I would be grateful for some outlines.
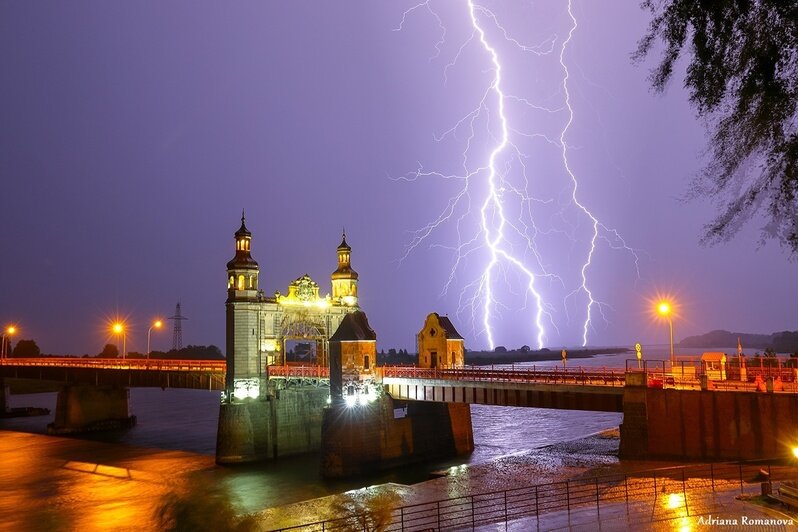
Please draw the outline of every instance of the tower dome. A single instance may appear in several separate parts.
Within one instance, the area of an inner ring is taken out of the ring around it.
[[[346,241],[346,235],[344,230],[341,244],[337,247],[338,267],[331,275],[332,285],[332,299],[337,303],[352,306],[357,305],[357,293],[358,273],[351,268],[351,248]]]
[[[245,217],[242,210],[241,225],[234,235],[235,241],[235,256],[227,264],[228,286],[228,290],[242,291],[249,290],[257,290],[259,266],[257,262],[251,257],[251,234],[245,224]]]

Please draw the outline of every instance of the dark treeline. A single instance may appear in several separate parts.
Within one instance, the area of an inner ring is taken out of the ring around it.
[[[552,350],[544,348],[540,350],[533,350],[527,346],[516,349],[508,349],[503,346],[498,346],[492,351],[477,351],[465,350],[465,364],[472,365],[508,364],[510,363],[561,360],[562,355],[561,350]],[[377,359],[378,365],[413,365],[417,363],[417,353],[410,353],[404,349],[391,349],[378,352]],[[567,359],[587,358],[598,355],[632,352],[632,350],[624,347],[613,347],[615,348],[591,349],[581,349],[567,350]]]
[[[217,346],[213,345],[203,346],[205,345],[190,345],[177,350],[170,350],[166,352],[156,351],[151,352],[149,358],[154,359],[189,360],[221,360],[226,358]],[[127,354],[129,358],[144,358],[143,354],[132,352]]]
[[[383,350],[377,353],[377,365],[412,365],[416,363],[417,359],[417,353],[408,353],[408,351],[404,349],[396,349],[392,348],[387,351]]]
[[[465,351],[465,364],[470,365],[506,364],[522,362],[529,362],[562,360],[562,350],[553,350],[545,348],[538,350],[533,350],[527,346],[509,350],[503,346],[498,346],[492,351]],[[633,352],[628,347],[612,347],[597,349],[566,349],[566,360],[588,358],[599,355]]]
[[[682,347],[697,348],[716,348],[720,347],[737,348],[738,337],[744,348],[769,349],[779,353],[793,353],[798,352],[798,331],[788,331],[776,332],[769,335],[731,332],[723,330],[715,330],[702,335],[691,336],[683,339],[678,345]]]
[[[92,357],[101,358],[117,358],[121,355],[118,346],[114,344],[106,344],[100,353],[93,355],[88,354],[78,355],[43,354],[34,340],[19,340],[13,347],[9,346],[8,357],[25,358],[73,356],[88,358]],[[160,351],[151,351],[149,358],[154,359],[187,360],[221,360],[225,358],[220,349],[214,345],[190,345],[178,350]],[[145,358],[145,354],[133,351],[127,353],[127,358]]]

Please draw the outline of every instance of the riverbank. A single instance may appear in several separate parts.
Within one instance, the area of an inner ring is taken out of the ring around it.
[[[309,500],[268,508],[272,503],[251,484],[274,467],[268,465],[263,471],[216,467],[212,456],[179,451],[143,448],[121,444],[0,430],[0,522],[17,530],[35,529],[37,523],[51,529],[93,529],[138,530],[159,528],[159,510],[170,504],[204,516],[212,508],[214,514],[230,516],[248,514],[256,529],[267,530],[340,515],[341,509],[368,500],[381,493],[387,494],[392,505],[402,505],[522,486],[572,477],[596,467],[607,468],[617,463],[617,431],[505,455],[477,465],[454,465],[442,471],[444,476],[413,484],[385,483],[327,496],[310,487],[305,491]],[[349,486],[362,486],[366,480],[352,482]]]
[[[376,504],[389,503],[393,506],[404,506],[444,499],[523,487],[531,485],[560,481],[584,475],[606,474],[620,470],[629,471],[671,465],[657,462],[624,462],[622,467],[618,458],[619,430],[615,428],[585,437],[509,454],[484,463],[454,466],[440,472],[442,476],[412,485],[382,484],[334,495],[268,509],[255,514],[256,520],[268,530],[327,519],[333,516],[340,516],[343,509],[358,510],[371,509]]]
[[[180,515],[185,529],[232,529],[234,524],[242,524],[241,530],[272,530],[374,509],[389,508],[593,476],[634,472],[683,464],[675,463],[618,461],[619,432],[616,428],[584,437],[523,451],[514,452],[472,465],[454,465],[436,473],[444,476],[411,484],[385,482],[328,496],[310,485],[305,491],[305,501],[281,505],[256,487],[276,464],[246,470],[216,467],[212,456],[179,451],[143,448],[126,445],[0,430],[0,522],[10,530],[152,530],[169,528],[175,515]],[[756,515],[757,510],[734,502],[733,492],[727,498],[734,506],[702,508],[716,515]],[[571,515],[547,514],[546,522],[570,524]],[[614,507],[610,504],[590,519],[607,519]],[[287,485],[273,477],[268,481],[273,489],[281,492]],[[638,523],[643,529],[650,518],[651,508],[645,505],[645,520]],[[361,486],[370,480],[362,479],[352,484]],[[739,490],[736,481],[729,485]],[[700,511],[691,505],[691,512]]]
[[[391,509],[405,507],[404,519],[427,519],[424,526],[434,525],[437,519],[454,523],[470,528],[475,506],[478,510],[478,531],[549,529],[553,530],[605,528],[609,530],[644,530],[699,529],[718,523],[764,523],[776,530],[791,530],[797,520],[794,514],[761,496],[756,466],[749,466],[742,477],[710,477],[706,465],[693,464],[692,476],[685,485],[684,471],[682,462],[638,461],[618,461],[619,429],[612,429],[585,437],[499,458],[491,463],[449,468],[442,477],[412,485],[384,484],[265,510],[251,516],[257,529],[266,531],[368,513],[371,526],[393,524],[397,518]],[[545,510],[535,517],[538,490],[523,489],[511,495],[506,491],[537,486],[543,489]],[[773,473],[782,480],[795,467],[779,466],[786,469]],[[504,524],[502,511],[508,511],[509,500],[511,521]],[[629,484],[615,480],[619,474],[630,476]],[[569,507],[566,493],[578,498]],[[354,520],[349,523],[359,529],[362,524]],[[565,480],[571,481],[569,490],[563,486]],[[526,497],[525,502],[518,502],[518,497]]]

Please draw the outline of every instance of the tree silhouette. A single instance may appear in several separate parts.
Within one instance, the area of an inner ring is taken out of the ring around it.
[[[41,353],[39,348],[34,340],[21,340],[15,345],[11,355],[13,357],[27,358],[38,357]]]
[[[640,41],[634,58],[639,61],[650,54],[656,42],[662,40],[665,46],[660,62],[650,76],[655,91],[662,92],[671,78],[676,61],[685,53],[690,55],[684,83],[699,117],[706,119],[711,133],[710,147],[711,161],[694,181],[687,197],[711,197],[719,203],[720,212],[706,227],[701,241],[711,243],[729,240],[755,213],[765,210],[767,221],[762,230],[762,240],[774,238],[789,250],[793,259],[798,258],[798,126],[796,116],[798,104],[798,3],[781,0],[731,0],[719,2],[692,0],[644,0],[642,6],[654,15],[647,33]]]
[[[99,353],[98,357],[103,358],[117,358],[119,354],[119,348],[114,344],[106,344],[103,349],[101,353]]]

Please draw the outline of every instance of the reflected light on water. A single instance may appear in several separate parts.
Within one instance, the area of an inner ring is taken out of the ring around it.
[[[681,493],[670,493],[667,498],[667,505],[669,509],[675,509],[680,508],[684,506],[684,495]]]

